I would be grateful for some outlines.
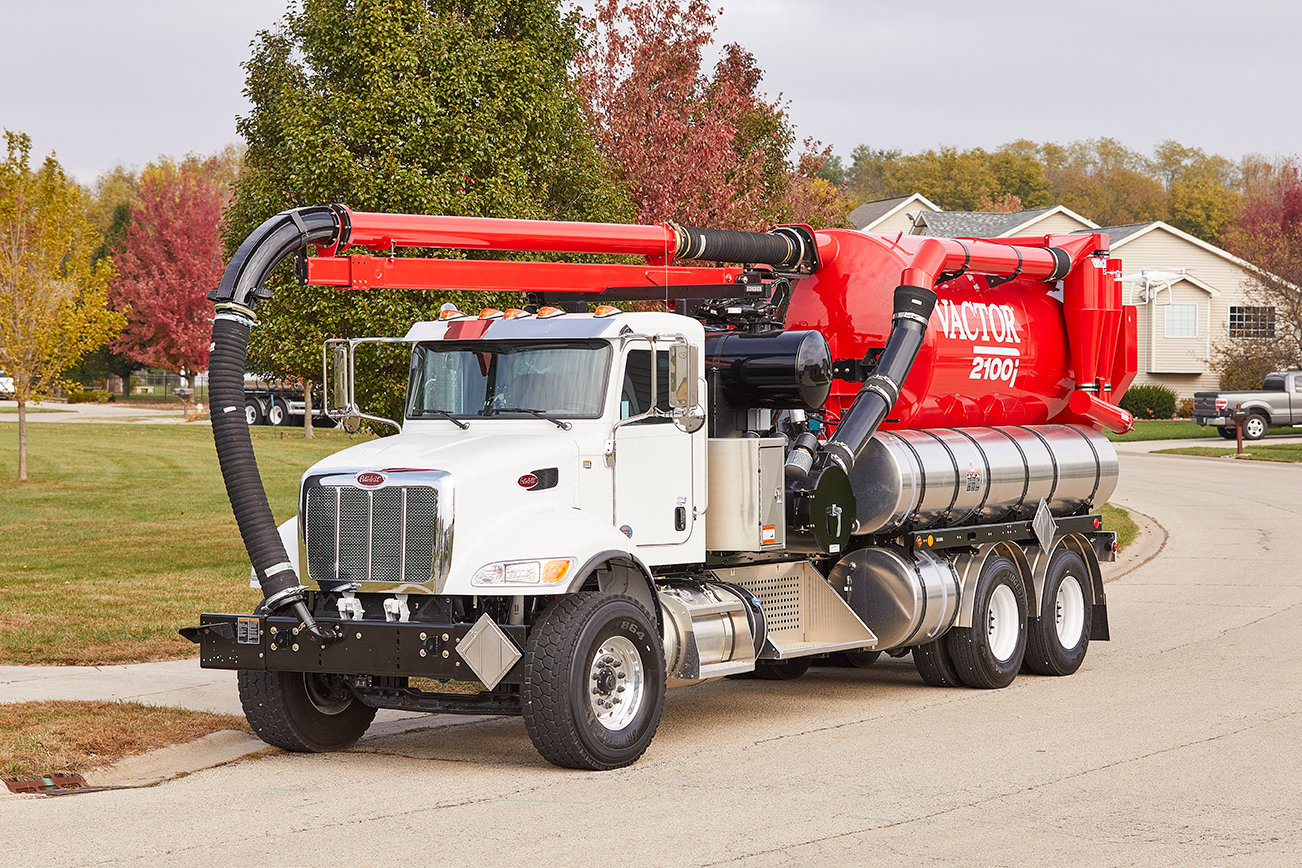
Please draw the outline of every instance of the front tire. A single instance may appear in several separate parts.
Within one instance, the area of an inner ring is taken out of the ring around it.
[[[1016,564],[1008,557],[997,556],[986,559],[976,584],[972,628],[952,628],[944,638],[958,676],[965,686],[981,689],[993,689],[1005,687],[1013,681],[1022,665],[1027,642],[1026,595],[1023,580]]]
[[[658,728],[666,689],[662,641],[650,615],[631,597],[600,592],[581,592],[556,599],[530,633],[527,646],[525,680],[520,691],[526,731],[544,759],[560,767],[593,770],[607,770],[630,765],[644,753]]]
[[[1078,553],[1060,548],[1052,557],[1047,570],[1039,618],[1031,619],[1025,661],[1028,669],[1036,674],[1059,676],[1070,675],[1079,669],[1087,653],[1092,625],[1093,592],[1086,564]]]
[[[361,738],[373,720],[376,710],[363,704],[339,676],[310,673],[240,670],[237,677],[240,699],[245,715],[257,736],[268,744],[293,752],[328,752],[347,748]]]

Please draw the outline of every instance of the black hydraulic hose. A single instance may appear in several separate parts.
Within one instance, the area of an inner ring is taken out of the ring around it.
[[[252,306],[270,295],[261,285],[284,257],[313,243],[329,243],[337,239],[339,222],[331,208],[306,208],[282,212],[264,223],[247,237],[233,256],[217,289],[208,296],[217,302],[209,364],[210,411],[215,445],[231,505],[263,594],[265,610],[292,609],[311,635],[320,641],[333,641],[335,634],[316,625],[304,603],[304,590],[278,533],[257,466],[245,413],[244,380],[249,335],[256,321]]]
[[[855,462],[896,401],[924,340],[929,319],[937,300],[935,292],[929,288],[901,285],[895,291],[892,329],[874,372],[864,383],[848,411],[844,414],[823,450],[824,460],[834,461],[850,474]]]
[[[816,241],[806,228],[797,226],[782,226],[768,233],[750,232],[673,225],[678,240],[674,258],[726,262],[768,264],[780,271],[816,271],[818,267]]]

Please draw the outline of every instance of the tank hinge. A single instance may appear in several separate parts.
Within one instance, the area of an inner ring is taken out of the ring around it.
[[[884,347],[869,347],[863,358],[852,358],[834,359],[832,367],[832,374],[834,378],[850,382],[863,383],[875,372]]]

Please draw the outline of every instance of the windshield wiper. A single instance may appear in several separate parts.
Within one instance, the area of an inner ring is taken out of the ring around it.
[[[506,407],[497,407],[493,408],[493,415],[504,413],[515,412],[532,414],[538,418],[544,419],[555,424],[562,430],[570,430],[572,426],[569,422],[560,419],[541,410],[530,408]]]
[[[426,409],[419,412],[419,417],[424,418],[424,417],[435,416],[447,419],[460,428],[468,431],[469,425],[459,419],[449,411],[438,409]]]

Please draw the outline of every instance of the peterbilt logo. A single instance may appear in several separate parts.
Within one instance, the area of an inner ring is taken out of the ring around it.
[[[363,472],[355,475],[355,480],[358,485],[371,487],[383,484],[386,480],[386,476],[378,472]]]
[[[539,480],[537,475],[530,473],[522,475],[518,478],[517,483],[520,487],[527,489],[533,489],[538,485]]]

